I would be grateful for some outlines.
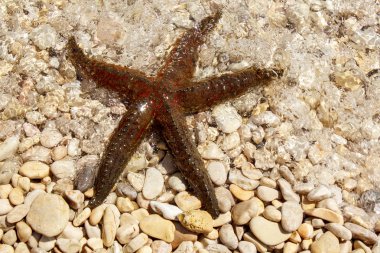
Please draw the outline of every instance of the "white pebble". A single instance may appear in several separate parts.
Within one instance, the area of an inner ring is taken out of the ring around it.
[[[212,114],[219,129],[220,129],[225,133],[231,133],[235,131],[241,126],[242,122],[242,117],[241,117],[233,106],[225,104],[221,104],[214,107],[212,111]]]
[[[152,199],[156,198],[162,191],[164,186],[164,180],[162,174],[155,168],[148,168],[146,172],[144,184],[142,192],[145,198],[149,200]]]

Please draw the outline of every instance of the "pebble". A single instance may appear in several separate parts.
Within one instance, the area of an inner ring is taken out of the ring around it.
[[[293,174],[287,166],[280,166],[279,168],[279,172],[282,177],[288,182],[292,185],[294,185],[296,182],[295,176]]]
[[[69,220],[69,207],[62,197],[58,195],[45,193],[47,194],[41,194],[36,197],[32,203],[26,219],[28,224],[32,227],[34,231],[49,237],[55,236],[61,233],[66,226]]]
[[[284,179],[280,178],[282,179],[277,180],[281,193],[283,197],[286,201],[291,201],[300,202],[300,196],[293,191],[292,187],[289,182],[288,182]]]
[[[77,227],[84,223],[92,214],[91,209],[87,207],[86,208],[81,211],[81,212],[77,214],[73,221],[73,225]],[[104,209],[105,208],[100,208],[96,210],[99,210],[101,209],[101,216],[99,217],[99,221],[95,222],[91,222],[91,219],[90,219],[90,223],[93,225],[94,225],[98,224],[102,217],[103,215]],[[92,219],[93,221],[95,218]],[[95,211],[96,209],[96,208],[94,209]]]
[[[8,199],[0,199],[0,215],[4,215],[10,212],[13,208]]]
[[[56,241],[55,237],[50,237],[42,236],[39,241],[38,244],[39,248],[40,248],[46,251],[50,251],[51,250],[55,247],[57,239]]]
[[[112,246],[114,239],[115,241],[117,227],[118,227],[117,223],[118,223],[115,218],[115,216],[111,206],[107,206],[104,212],[102,228],[102,236],[103,244],[107,247],[108,247]]]
[[[55,162],[51,164],[51,171],[53,175],[59,179],[66,178],[71,178],[74,176],[75,172],[75,164],[74,160],[69,159],[67,160],[63,160],[55,161]]]
[[[87,245],[93,250],[102,249],[103,247],[103,243],[102,239],[98,238],[91,238],[87,240]]]
[[[235,205],[235,201],[233,196],[229,190],[224,187],[218,187],[215,189],[215,193],[217,200],[219,209],[222,213],[230,211],[233,205]]]
[[[0,161],[3,161],[13,156],[16,152],[20,143],[19,140],[19,136],[17,135],[9,137],[4,141],[4,142],[0,144]]]
[[[57,130],[55,129],[49,128],[45,128],[41,133],[40,137],[40,141],[41,145],[47,148],[52,148],[59,144],[63,138],[62,134]]]
[[[101,232],[99,228],[100,227],[94,226],[93,226],[86,220],[84,224],[84,229],[85,227],[86,234],[88,237],[89,238],[100,238],[101,236]]]
[[[45,192],[43,190],[37,189],[35,190],[34,190],[28,193],[25,198],[24,203],[25,204],[30,206],[35,199],[35,198],[41,194],[45,194]]]
[[[230,249],[232,250],[237,248],[239,242],[237,237],[231,224],[226,224],[222,226],[219,231],[219,237],[221,242]]]
[[[119,197],[118,197],[116,201],[116,205],[118,209],[121,213],[130,212],[136,209],[135,205],[129,198]]]
[[[212,231],[213,229],[213,220],[211,216],[208,212],[200,210],[190,210],[192,211],[187,211],[179,215],[178,218],[180,222],[184,227],[193,232],[200,233],[208,233]]]
[[[274,246],[286,241],[291,235],[291,233],[288,233],[284,231],[278,223],[270,221],[260,216],[257,216],[252,219],[249,224],[250,229],[252,232],[257,238],[258,239],[265,244],[270,246]]]
[[[209,253],[231,253],[231,251],[225,246],[221,244],[211,244],[207,246],[206,249]]]
[[[342,225],[337,223],[329,223],[325,225],[325,228],[331,232],[336,236],[342,239],[343,240],[349,241],[352,239],[352,235],[351,231]]]
[[[126,224],[119,227],[116,232],[116,237],[118,241],[122,244],[126,244],[130,242],[133,238],[139,234],[140,230],[139,231],[139,226],[136,224]]]
[[[241,170],[235,169],[231,169],[229,173],[229,174],[228,178],[230,182],[240,187],[245,190],[252,190],[256,189],[259,185],[259,181],[247,178],[242,174]]]
[[[256,247],[253,243],[246,241],[240,241],[238,245],[238,250],[239,248],[240,253],[256,253],[257,251]]]
[[[164,186],[164,180],[162,174],[155,168],[148,168],[146,171],[145,179],[143,187],[142,192],[145,198],[149,200],[156,198],[162,191]]]
[[[65,195],[71,208],[76,209],[78,209],[83,205],[84,201],[84,195],[81,191],[77,190],[67,190],[66,192],[65,190]]]
[[[217,144],[211,141],[206,141],[206,142],[200,145],[198,149],[203,159],[210,160],[222,160],[225,156],[224,152],[223,152]]]
[[[154,238],[157,238],[169,243],[173,241],[174,239],[175,226],[172,222],[164,219],[158,215],[157,214],[153,214],[146,217],[142,220],[141,220],[140,224],[139,224],[142,231],[146,234]]]
[[[243,175],[248,178],[255,180],[260,180],[263,176],[261,170],[255,168],[253,164],[249,162],[246,162],[242,164],[241,170]]]
[[[48,176],[49,174],[49,166],[44,163],[37,161],[28,161],[22,165],[19,171],[19,173],[20,175],[28,177],[30,179],[41,179]]]
[[[264,217],[269,220],[275,222],[280,222],[281,220],[281,213],[277,208],[272,205],[269,205],[265,207],[263,214]]]
[[[12,245],[16,243],[17,239],[16,231],[13,229],[10,230],[5,233],[4,234],[2,238],[2,242],[5,244]]]
[[[294,191],[299,194],[304,195],[308,194],[310,192],[314,189],[314,185],[311,183],[296,183],[294,186]]]
[[[0,199],[7,199],[9,195],[13,188],[12,185],[8,184],[2,184],[4,185],[0,185]]]
[[[23,203],[24,201],[24,197],[22,189],[18,187],[14,188],[13,188],[9,194],[9,200],[12,205],[19,205]]]
[[[363,227],[353,223],[347,222],[344,225],[345,227],[351,231],[352,235],[353,238],[358,239],[366,243],[371,245],[376,243],[377,241],[377,235],[373,232]]]
[[[81,243],[77,240],[74,239],[58,238],[56,242],[56,244],[62,252],[67,253],[74,253],[79,252],[79,251],[81,247]]]
[[[74,227],[72,223],[70,222],[69,222],[63,231],[59,236],[68,239],[74,239],[81,240],[83,237],[83,229],[80,227]]]
[[[222,132],[227,133],[232,133],[236,131],[242,124],[242,117],[241,117],[233,106],[225,104],[222,104],[215,106],[212,111],[212,115],[215,119],[215,121],[218,127]]]
[[[223,213],[218,216],[213,222],[213,227],[219,227],[223,225],[231,222],[232,221],[232,217],[231,212],[225,212],[227,213]]]
[[[172,220],[176,220],[178,215],[183,212],[181,209],[174,205],[169,204],[167,203],[163,203],[156,201],[152,201],[151,200],[150,205],[153,210],[154,211],[162,215],[165,219]]]
[[[265,186],[259,186],[257,189],[257,197],[263,201],[266,202],[270,202],[274,200],[279,198],[280,196],[279,192],[275,189]]]
[[[315,209],[305,210],[304,209],[305,214],[311,216],[323,219],[324,220],[335,223],[343,224],[344,221],[343,216],[331,210],[324,208],[313,208]]]
[[[224,185],[227,179],[227,171],[225,166],[222,162],[218,161],[211,161],[207,164],[207,169],[208,175],[209,175],[211,180],[215,185],[219,186]]]
[[[241,202],[237,204],[233,207],[231,212],[232,214],[232,218],[233,222],[237,225],[243,225],[248,223],[251,219],[259,214],[260,210],[260,208],[263,208],[263,203],[258,199],[254,197],[253,198],[247,201]]]
[[[28,205],[22,204],[21,205],[15,206],[7,215],[7,222],[11,223],[15,223],[22,220],[28,213],[30,208],[29,207]]]
[[[201,201],[196,197],[192,195],[185,191],[179,193],[175,196],[174,200],[176,204],[180,209],[184,211],[188,211],[198,209],[202,208],[201,207]]]
[[[171,188],[176,191],[179,192],[185,191],[187,189],[184,178],[182,176],[180,173],[176,173],[169,177],[168,183],[170,187]]]
[[[254,192],[252,191],[248,191],[244,190],[238,186],[234,184],[231,184],[229,188],[229,189],[234,196],[235,197],[240,200],[243,201],[244,201],[248,200],[254,196]]]
[[[0,244],[0,252],[5,253],[14,253],[14,250],[12,246],[5,244]]]
[[[143,219],[150,214],[148,212],[146,209],[140,208],[136,210],[132,212],[131,211],[131,215],[140,222]]]
[[[15,248],[15,251],[13,252],[18,253],[28,253],[30,252],[27,245],[25,244],[27,243],[21,242],[20,243],[19,242]]]
[[[148,239],[149,239],[147,235],[143,233],[140,233],[140,234],[133,238],[128,244],[123,247],[123,253],[132,253],[138,250],[144,246],[148,241]]]
[[[26,223],[23,221],[21,221],[17,223],[16,226],[17,235],[20,241],[23,242],[27,242],[31,236],[32,234],[32,230],[30,226]]]
[[[309,201],[313,201],[317,202],[322,200],[325,199],[329,198],[331,196],[331,192],[326,186],[322,185],[319,186],[308,193],[307,198]]]
[[[303,210],[300,205],[299,203],[292,201],[288,201],[282,204],[281,213],[282,218],[281,223],[282,226],[285,231],[290,232],[296,231],[301,224],[302,224],[303,218]]]
[[[339,253],[340,251],[339,241],[338,238],[336,238],[334,234],[328,231],[327,232],[323,234],[320,238],[311,244],[311,252],[314,253]]]
[[[159,240],[156,240],[152,242],[151,246],[153,253],[170,253],[172,252],[172,248],[171,244],[169,244],[163,241]]]

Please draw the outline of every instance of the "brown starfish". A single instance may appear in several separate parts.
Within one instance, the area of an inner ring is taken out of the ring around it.
[[[114,131],[102,156],[98,174],[95,180],[95,195],[91,200],[89,206],[94,207],[102,203],[112,189],[129,160],[152,125],[153,121],[157,122],[159,127],[173,155],[177,166],[202,202],[204,208],[214,217],[220,215],[213,185],[205,169],[204,164],[194,142],[192,141],[185,118],[186,115],[207,109],[214,105],[238,96],[242,94],[255,85],[268,83],[272,79],[282,74],[281,70],[251,68],[234,73],[221,75],[196,82],[192,79],[198,55],[198,48],[205,40],[205,36],[214,28],[222,13],[218,11],[215,15],[205,18],[194,28],[187,31],[176,41],[163,66],[155,77],[148,77],[141,72],[130,68],[101,62],[86,56],[76,43],[74,38],[70,38],[68,43],[69,57],[77,70],[81,72],[85,77],[93,80],[100,86],[118,93],[128,110],[121,119],[118,126]]]

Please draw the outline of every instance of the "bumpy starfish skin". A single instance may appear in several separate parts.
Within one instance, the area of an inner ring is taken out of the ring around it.
[[[129,160],[151,127],[153,122],[156,121],[173,155],[176,165],[184,176],[195,193],[200,199],[205,209],[215,218],[219,215],[219,211],[213,185],[205,169],[204,164],[194,142],[192,140],[185,119],[185,115],[208,109],[214,105],[238,96],[242,94],[255,85],[266,84],[272,79],[282,74],[280,70],[267,70],[252,68],[230,74],[226,74],[197,82],[192,81],[198,55],[198,48],[204,41],[206,36],[215,26],[222,13],[218,12],[215,15],[205,18],[194,28],[187,31],[177,40],[164,65],[155,77],[147,77],[143,73],[129,68],[101,62],[86,56],[76,43],[74,38],[70,38],[68,44],[68,55],[74,66],[86,78],[91,79],[101,86],[118,93],[128,110],[113,133],[100,162],[98,175],[95,180],[95,195],[91,200],[89,206],[94,207],[102,203],[112,189]]]

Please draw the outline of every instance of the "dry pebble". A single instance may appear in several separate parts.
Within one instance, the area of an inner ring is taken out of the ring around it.
[[[108,247],[112,246],[114,239],[115,241],[117,227],[114,213],[110,206],[109,206],[104,210],[102,229],[102,236],[103,242],[106,247]]]
[[[191,231],[198,233],[208,233],[212,231],[213,227],[213,220],[211,216],[208,212],[200,210],[193,210],[182,213],[178,217],[178,218],[181,224],[186,228]]]
[[[352,239],[352,235],[351,231],[342,225],[341,224],[333,223],[329,223],[325,225],[325,228],[339,238],[343,239],[341,240],[346,240],[348,241]]]
[[[22,220],[28,213],[30,208],[29,207],[28,205],[22,204],[21,205],[15,206],[7,215],[7,222],[11,223],[15,223]]]
[[[227,178],[227,172],[225,166],[222,162],[218,161],[212,161],[208,163],[206,169],[207,167],[208,176],[209,174],[211,180],[215,185],[220,186],[224,184],[226,182]]]
[[[23,221],[21,221],[17,223],[16,226],[17,235],[20,241],[23,242],[27,242],[31,236],[32,234],[32,230],[28,224]]]
[[[314,253],[323,253],[327,252],[332,253],[338,253],[340,252],[339,241],[334,235],[334,234],[328,231],[329,232],[324,233],[320,238],[311,244],[311,252]]]
[[[73,160],[69,159],[67,160],[63,160],[55,161],[55,162],[51,164],[51,171],[54,176],[59,179],[66,178],[70,178],[74,176],[75,172],[75,163]]]
[[[8,245],[12,245],[16,243],[17,239],[16,231],[13,229],[10,230],[4,233],[4,235],[2,237],[2,241],[3,243]]]
[[[14,250],[12,246],[5,244],[0,244],[0,252],[5,253],[14,253]]]
[[[73,225],[75,226],[79,226],[85,222],[89,217],[90,219],[90,223],[93,225],[95,225],[99,223],[101,218],[102,218],[104,209],[105,208],[101,207],[98,209],[96,210],[101,210],[101,214],[99,218],[100,219],[96,221],[98,222],[93,221],[96,219],[94,217],[91,221],[90,215],[95,211],[91,212],[91,209],[86,207],[86,208],[81,211],[81,212],[77,214],[73,221]]]
[[[19,205],[23,203],[24,201],[24,194],[21,188],[15,187],[17,188],[13,188],[9,194],[8,198],[9,198],[10,203],[13,205]]]
[[[288,202],[283,203],[281,210],[281,218],[282,216],[281,223],[282,227],[285,231],[290,232],[296,231],[301,224],[303,220],[303,211],[299,203],[291,201],[286,201]]]
[[[146,199],[150,200],[155,198],[162,192],[164,185],[164,180],[161,173],[155,168],[148,168],[146,172],[144,184],[142,191],[143,194]]]
[[[198,209],[202,208],[201,207],[201,202],[198,198],[194,196],[189,194],[189,193],[185,191],[177,194],[174,199],[175,201],[175,202],[180,209],[184,211],[188,211]]]
[[[281,212],[277,208],[272,205],[267,205],[269,206],[266,206],[263,213],[263,217],[271,221],[276,222],[280,222],[282,217]]]
[[[331,192],[326,186],[322,185],[319,186],[308,193],[307,198],[309,201],[313,201],[317,202],[328,198],[331,196]]]
[[[241,253],[256,253],[257,251],[256,247],[253,243],[246,241],[240,241],[238,245],[238,248]]]
[[[257,197],[261,200],[265,202],[270,202],[274,200],[279,198],[280,195],[279,192],[275,189],[265,186],[259,186],[257,189]]]
[[[80,251],[81,245],[79,241],[78,240],[70,239],[60,238],[58,239],[57,239],[56,243],[60,250],[65,253],[76,253]]]
[[[176,220],[178,215],[183,212],[182,210],[177,207],[177,206],[165,203],[163,203],[156,201],[151,201],[150,204],[151,208],[156,212],[160,214],[166,219],[171,220]]]
[[[362,240],[364,242],[371,245],[376,243],[378,239],[377,240],[377,235],[371,231],[361,226],[354,224],[355,223],[346,222],[344,225],[347,229],[351,231],[352,235],[353,238]]]
[[[279,224],[268,220],[260,216],[257,216],[252,219],[249,224],[250,229],[255,236],[262,242],[267,245],[272,246],[274,246],[286,241],[291,235],[291,233],[289,233],[283,230]]]
[[[2,143],[0,145],[0,161],[6,160],[7,159],[13,156],[15,152],[16,152],[20,142],[19,141],[19,137],[17,134],[16,136],[12,136],[8,138]]]
[[[140,233],[140,234],[133,238],[127,245],[123,247],[123,253],[132,253],[143,247],[148,241],[148,236],[142,233]]]
[[[291,201],[300,202],[300,197],[293,191],[292,187],[289,182],[288,182],[284,179],[280,178],[277,182],[281,191],[281,193],[283,197],[286,201]]]
[[[235,197],[240,200],[243,201],[244,201],[248,200],[254,196],[254,192],[252,191],[248,191],[244,190],[238,186],[234,184],[231,184],[229,188],[229,189],[234,196]]]
[[[237,248],[239,242],[237,237],[231,224],[225,224],[220,228],[219,233],[220,241],[226,246],[230,249],[232,250]]]
[[[49,175],[49,170],[50,170],[49,166],[41,162],[37,161],[31,161],[24,163],[21,167],[19,171],[20,174],[29,178],[30,179],[41,179]]]
[[[4,215],[10,212],[13,208],[8,199],[0,199],[0,215]]]
[[[175,226],[174,225],[171,221],[166,220],[159,216],[159,215],[154,214],[146,217],[142,220],[141,220],[140,224],[139,224],[142,231],[146,234],[154,238],[160,239],[164,241],[169,243],[173,241],[174,239]]]
[[[313,208],[315,209],[305,210],[304,209],[305,214],[315,217],[320,218],[327,221],[335,223],[343,224],[344,218],[343,220],[343,216],[328,209],[324,208]]]

